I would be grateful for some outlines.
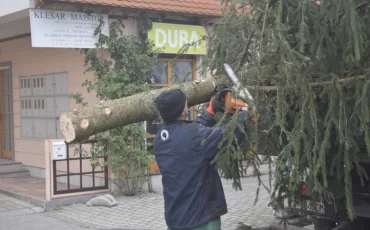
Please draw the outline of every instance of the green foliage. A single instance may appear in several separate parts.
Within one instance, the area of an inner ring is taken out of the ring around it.
[[[98,46],[101,48],[97,49],[85,49],[81,51],[85,54],[85,64],[89,66],[86,71],[91,71],[95,73],[95,80],[93,81],[86,80],[82,86],[86,86],[88,91],[95,91],[98,97],[105,99],[115,99],[132,95],[143,91],[143,87],[147,80],[147,75],[151,72],[156,56],[155,51],[151,49],[152,46],[145,41],[140,40],[132,35],[123,35],[122,32],[123,25],[119,22],[112,22],[110,25],[110,32],[109,37],[103,34],[99,34],[100,37]],[[103,59],[100,57],[106,57]]]
[[[120,127],[110,131],[107,140],[109,144],[106,154],[109,156],[109,165],[114,175],[117,176],[118,180],[114,181],[118,188],[126,195],[135,195],[140,190],[143,183],[147,181],[148,170],[147,165],[152,161],[152,157],[149,156],[146,150],[144,141],[146,137],[146,133],[142,125],[136,124],[128,126]]]
[[[86,72],[94,72],[94,79],[90,80],[86,79],[81,86],[86,87],[88,92],[95,92],[98,98],[102,100],[110,100],[129,96],[143,91],[147,89],[147,76],[151,73],[153,65],[157,56],[150,43],[146,41],[130,35],[123,35],[122,30],[125,26],[119,21],[110,23],[109,36],[102,34],[99,26],[96,30],[95,34],[99,36],[99,42],[96,44],[98,49],[82,49],[81,53],[85,55],[85,64],[87,67]],[[98,165],[97,156],[109,156],[108,164],[113,173],[118,179],[112,180],[125,195],[135,195],[141,188],[143,184],[148,178],[148,165],[154,158],[146,151],[146,133],[143,124],[141,123],[116,128],[106,132],[97,134],[94,138],[98,140],[91,150],[93,154],[92,164]],[[85,105],[81,92],[70,96],[78,103]],[[143,29],[147,28],[142,25]]]
[[[362,179],[368,179],[358,161],[358,153],[370,153],[369,127],[370,123],[369,104],[370,95],[369,88],[370,81],[368,77],[370,60],[370,15],[368,2],[352,0],[324,0],[320,5],[312,0],[252,0],[247,4],[231,4],[226,8],[224,16],[216,26],[210,40],[206,66],[217,75],[226,75],[222,67],[223,63],[228,63],[242,79],[244,85],[250,89],[256,100],[256,105],[261,117],[255,127],[251,129],[254,139],[248,141],[256,147],[257,154],[268,155],[279,155],[274,190],[271,197],[277,201],[282,201],[285,185],[291,193],[297,192],[300,181],[306,179],[311,182],[313,190],[319,194],[318,198],[330,200],[334,197],[327,190],[328,183],[326,177],[331,176],[335,177],[338,185],[342,185],[349,217],[354,218],[352,199],[351,171],[355,170]],[[230,161],[220,169],[226,173],[242,155],[238,154]],[[237,184],[240,177],[237,172],[230,176]]]
[[[259,160],[255,158],[255,153],[252,148],[253,144],[253,139],[252,130],[249,128],[245,133],[243,127],[241,127],[236,118],[238,117],[238,111],[232,116],[225,114],[216,114],[217,125],[223,125],[227,123],[226,129],[224,133],[223,140],[219,144],[220,149],[219,153],[213,161],[220,170],[221,176],[226,179],[233,179],[233,188],[242,190],[240,178],[246,175],[248,167],[252,167],[257,173],[259,179],[259,173],[258,168],[260,164]],[[235,129],[239,129],[243,133],[244,137],[242,142],[237,140],[233,134]]]

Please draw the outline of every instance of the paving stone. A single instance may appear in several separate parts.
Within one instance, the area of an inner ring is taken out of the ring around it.
[[[21,209],[19,210],[14,210],[6,212],[0,213],[0,217],[16,216],[28,214],[30,214],[35,213],[32,210],[28,209]]]
[[[116,198],[120,205],[111,208],[101,207],[88,207],[82,204],[78,204],[71,206],[62,208],[61,210],[48,212],[44,214],[55,218],[74,223],[78,223],[85,227],[90,227],[102,229],[158,229],[165,230],[167,229],[164,218],[164,207],[162,191],[158,191],[155,193],[142,193],[137,196],[131,197],[121,196]],[[223,229],[234,229],[238,226],[239,222],[257,227],[264,226],[276,220],[271,209],[268,205],[270,201],[270,196],[268,192],[261,187],[258,202],[254,204],[256,194],[256,190],[258,186],[257,178],[251,177],[246,177],[241,179],[243,191],[235,191],[232,186],[232,182],[223,180],[223,185],[228,206],[228,213],[222,217],[222,225]],[[265,184],[268,184],[268,176],[263,176],[262,178]]]
[[[36,207],[25,202],[0,194],[0,217],[13,217],[22,215],[31,214],[39,212],[44,211],[42,208]]]

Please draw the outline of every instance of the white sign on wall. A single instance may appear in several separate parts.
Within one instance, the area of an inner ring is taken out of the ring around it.
[[[67,158],[67,148],[65,142],[53,142],[53,160],[63,160]]]
[[[40,9],[30,9],[31,36],[32,42],[32,47],[48,47],[71,48],[96,48],[95,44],[98,40],[97,36],[94,36],[94,32],[99,25],[102,19],[104,23],[101,29],[102,33],[108,36],[109,34],[108,14],[89,14],[78,12],[56,11]]]

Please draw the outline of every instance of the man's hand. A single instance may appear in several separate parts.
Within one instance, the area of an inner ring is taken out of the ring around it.
[[[214,115],[218,112],[224,112],[225,108],[224,105],[220,104],[220,100],[221,92],[218,92],[214,94],[210,100],[208,108],[205,110],[208,112],[213,115]]]
[[[249,120],[250,120],[254,123],[255,123],[259,120],[260,116],[257,112],[257,109],[254,105],[252,108],[252,111],[249,111]],[[249,107],[248,107],[247,103],[246,106],[242,108],[242,110],[248,112]]]
[[[220,84],[215,87],[213,96],[212,97],[210,100],[208,108],[206,109],[210,114],[214,115],[219,112],[225,112],[226,107],[225,104],[226,103],[225,100],[226,95],[233,90],[229,85],[225,84]]]

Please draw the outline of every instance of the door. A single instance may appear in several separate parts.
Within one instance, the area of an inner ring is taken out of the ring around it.
[[[11,91],[10,76],[8,70],[0,70],[0,88],[1,92],[0,93],[0,157],[5,158],[12,159],[12,152],[13,148],[12,141],[13,143],[12,134],[12,127],[11,104]]]

